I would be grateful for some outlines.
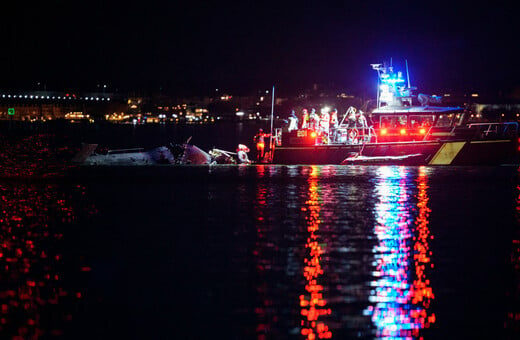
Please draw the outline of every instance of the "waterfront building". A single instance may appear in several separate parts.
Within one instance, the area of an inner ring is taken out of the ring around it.
[[[35,121],[46,121],[60,119],[65,119],[72,117],[102,117],[108,112],[114,112],[120,110],[120,98],[111,93],[77,92],[37,91],[19,91],[15,92],[5,91],[0,94],[0,120],[6,120],[10,119],[17,120],[34,122]]]

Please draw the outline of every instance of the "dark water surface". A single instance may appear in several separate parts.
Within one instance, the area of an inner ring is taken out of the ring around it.
[[[520,275],[519,180],[517,167],[443,167],[265,166],[67,168],[57,176],[13,176],[5,165],[0,185],[0,337],[84,339],[351,339],[454,339],[459,338],[512,339],[520,337]]]

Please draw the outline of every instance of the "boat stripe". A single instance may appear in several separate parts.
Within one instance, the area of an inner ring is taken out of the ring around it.
[[[434,155],[428,165],[450,165],[455,158],[462,149],[467,142],[445,142],[440,148],[435,155]]]

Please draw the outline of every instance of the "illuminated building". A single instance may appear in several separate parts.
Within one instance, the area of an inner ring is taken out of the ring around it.
[[[79,112],[92,118],[96,116],[101,116],[115,106],[119,106],[118,99],[113,94],[105,93],[73,93],[46,91],[32,91],[6,92],[0,93],[0,120],[5,120],[10,119],[28,121],[45,121],[63,118],[69,113]],[[15,113],[12,117],[8,113],[9,108],[15,109]]]

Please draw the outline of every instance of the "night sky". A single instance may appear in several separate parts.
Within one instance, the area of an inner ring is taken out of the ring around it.
[[[58,90],[65,89],[96,90],[97,85],[107,84],[110,91],[161,90],[170,93],[206,94],[218,88],[222,91],[244,93],[275,86],[282,92],[293,93],[317,83],[325,87],[361,95],[372,88],[377,76],[369,65],[391,59],[395,65],[404,69],[404,61],[408,61],[412,85],[428,91],[510,91],[520,86],[518,64],[520,53],[520,12],[516,1],[471,2],[399,1],[225,1],[111,1],[107,0],[73,1],[49,0],[35,3],[19,2],[3,12],[1,24],[3,39],[0,67],[0,89],[37,89]]]

